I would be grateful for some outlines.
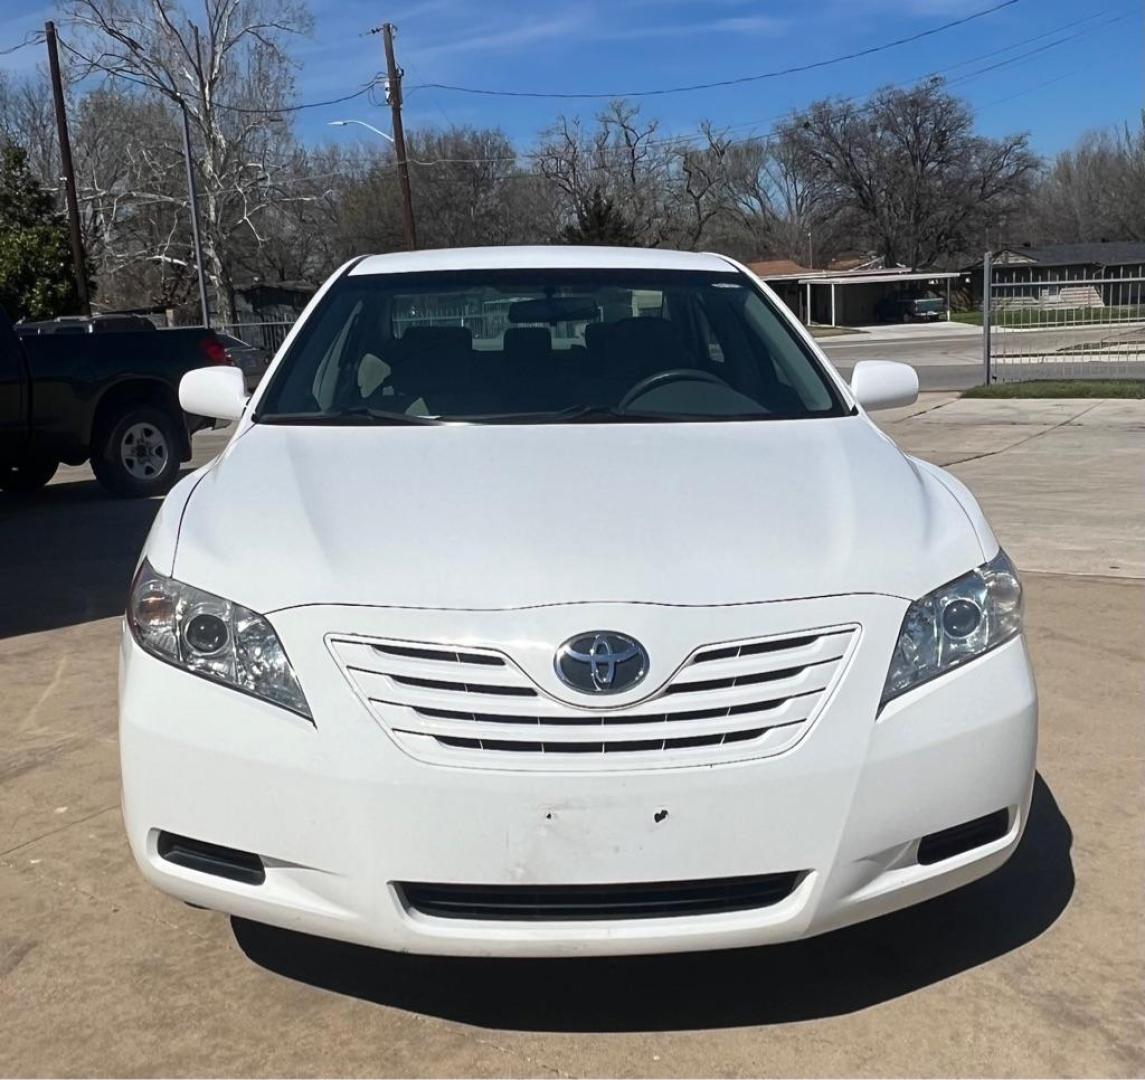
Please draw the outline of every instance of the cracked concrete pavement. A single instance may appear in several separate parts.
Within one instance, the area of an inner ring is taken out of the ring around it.
[[[126,580],[157,505],[107,500],[84,469],[67,470],[35,499],[0,502],[0,1065],[1,1075],[898,1075],[1141,1075],[1145,1068],[1141,712],[1145,579],[1143,503],[1145,402],[960,402],[939,394],[883,419],[903,447],[950,467],[975,491],[1027,579],[1029,638],[1043,706],[1035,807],[1022,849],[1001,871],[957,893],[873,923],[791,946],[701,955],[578,961],[461,961],[405,957],[314,940],[190,909],[151,890],[133,868],[122,833],[115,733],[115,655]],[[217,452],[222,435],[197,439],[199,460]]]

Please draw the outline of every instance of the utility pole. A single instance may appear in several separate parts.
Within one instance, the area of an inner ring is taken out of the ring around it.
[[[387,68],[387,98],[391,107],[393,135],[403,200],[404,229],[406,245],[409,250],[416,250],[417,244],[411,190],[402,116],[402,92],[401,83],[403,72],[396,65],[393,44],[394,25],[388,22],[381,25]]]
[[[45,26],[45,37],[48,49],[50,70],[59,142],[69,224],[75,282],[82,315],[91,316],[91,311],[79,215],[77,191],[67,123],[66,109],[59,64],[56,31],[53,21],[46,21]]]
[[[201,310],[201,319],[203,327],[210,327],[210,314],[204,269],[197,202],[197,192],[192,157],[189,121],[185,104],[180,97],[179,104],[182,121],[183,144],[187,179],[189,209]]]

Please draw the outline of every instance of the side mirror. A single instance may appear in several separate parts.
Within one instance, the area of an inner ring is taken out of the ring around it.
[[[859,362],[854,368],[851,379],[852,393],[863,408],[870,411],[910,405],[917,400],[919,387],[917,372],[908,364],[890,361],[872,360]]]
[[[234,420],[241,417],[247,401],[243,373],[239,368],[230,366],[213,366],[189,370],[182,378],[179,385],[179,402],[184,411],[194,415],[224,420]]]

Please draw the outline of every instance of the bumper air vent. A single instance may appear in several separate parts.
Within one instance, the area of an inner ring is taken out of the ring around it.
[[[774,874],[693,881],[608,885],[463,885],[402,883],[398,887],[408,907],[424,915],[453,919],[525,921],[604,920],[677,917],[751,910],[770,906],[790,896],[800,878],[798,871]]]
[[[917,858],[918,864],[931,865],[1000,839],[1009,831],[1009,811],[1002,809],[976,819],[924,836],[919,843]]]
[[[261,885],[265,880],[265,870],[259,855],[160,831],[156,849],[163,860],[188,869],[253,885]]]

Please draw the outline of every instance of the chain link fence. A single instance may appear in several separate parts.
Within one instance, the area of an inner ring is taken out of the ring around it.
[[[983,309],[983,342],[986,382],[1006,382],[1043,379],[1145,378],[1145,267],[1117,267],[1100,274],[1078,268],[1025,268],[992,265],[988,254],[984,264]]]

